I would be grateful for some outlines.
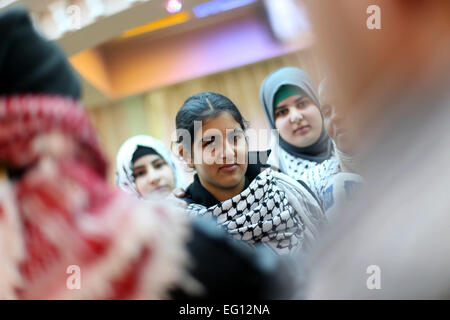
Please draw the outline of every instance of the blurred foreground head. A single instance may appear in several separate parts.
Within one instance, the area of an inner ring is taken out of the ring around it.
[[[330,99],[346,122],[358,145],[358,151],[363,151],[363,164],[364,189],[350,206],[341,208],[339,220],[330,228],[322,247],[316,254],[309,292],[309,298],[354,299],[448,299],[450,295],[450,233],[450,201],[448,197],[450,150],[450,134],[447,126],[450,114],[450,0],[362,0],[358,1],[338,0],[310,0],[309,4],[316,29],[318,46],[329,68],[329,77],[335,97]],[[371,14],[365,12],[370,5],[378,5],[381,15],[381,29],[368,29],[366,23]]]
[[[0,96],[26,93],[59,95],[77,100],[81,99],[81,89],[79,81],[69,63],[62,52],[55,44],[40,37],[35,31],[28,15],[24,10],[18,9],[14,9],[0,13],[0,31],[2,35],[0,50]]]
[[[0,135],[0,163],[12,175],[21,174],[38,163],[41,159],[48,158],[79,160],[87,164],[104,177],[106,173],[106,162],[99,148],[95,133],[85,112],[78,101],[81,97],[81,86],[76,74],[59,47],[39,35],[34,28],[28,13],[20,8],[0,12],[0,32],[2,36],[0,42],[0,103],[1,113],[0,124],[2,128]]]
[[[338,0],[334,1],[320,0],[307,0],[316,33],[318,49],[327,66],[327,71],[334,88],[334,99],[339,107],[339,111],[357,128],[360,134],[371,130],[379,124],[379,119],[386,116],[385,109],[394,107],[388,101],[419,84],[433,81],[438,82],[442,74],[449,70],[450,62],[450,0],[364,0],[358,1]],[[373,4],[378,6],[380,15],[381,29],[369,29],[367,24],[375,21],[372,17],[376,11],[366,12]]]

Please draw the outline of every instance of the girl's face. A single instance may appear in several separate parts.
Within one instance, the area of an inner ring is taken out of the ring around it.
[[[319,139],[322,131],[322,119],[319,108],[313,102],[309,97],[302,95],[293,95],[279,102],[276,107],[274,116],[275,120],[275,125],[279,132],[281,137],[288,143],[296,147],[306,147],[311,145]]]
[[[201,130],[195,132],[192,149],[194,162],[189,165],[195,168],[202,184],[207,190],[216,189],[214,190],[232,189],[244,184],[245,178],[245,173],[247,169],[247,159],[248,147],[244,131],[236,120],[228,112],[222,112],[218,116],[203,121]]]
[[[133,165],[133,174],[136,187],[140,195],[145,198],[151,195],[168,195],[175,187],[175,178],[171,167],[158,155],[154,154],[150,154],[141,157],[136,160]]]

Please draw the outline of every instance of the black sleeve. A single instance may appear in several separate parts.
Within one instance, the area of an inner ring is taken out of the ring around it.
[[[193,260],[194,264],[190,271],[191,275],[201,283],[205,290],[205,294],[201,296],[192,296],[180,289],[174,289],[171,293],[172,299],[237,299],[241,298],[252,299],[289,299],[295,289],[291,262],[288,257],[282,257],[275,255],[264,247],[251,248],[236,240],[231,239],[227,234],[207,218],[199,217],[192,221],[193,235],[187,245],[188,252]]]

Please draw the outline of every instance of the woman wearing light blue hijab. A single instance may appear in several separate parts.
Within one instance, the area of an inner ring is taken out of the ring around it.
[[[168,148],[159,140],[147,135],[138,135],[127,140],[121,147],[117,155],[116,166],[116,184],[125,191],[138,197],[143,199],[154,198],[168,195],[176,188],[184,188],[186,185],[184,174],[182,170],[174,160]]]
[[[261,86],[260,93],[261,104],[271,129],[276,129],[279,134],[279,140],[277,145],[277,139],[272,139],[271,152],[267,163],[277,168],[282,172],[300,181],[304,172],[324,162],[338,162],[332,153],[332,143],[324,127],[318,95],[310,76],[303,70],[296,67],[288,66],[276,70],[266,77]]]

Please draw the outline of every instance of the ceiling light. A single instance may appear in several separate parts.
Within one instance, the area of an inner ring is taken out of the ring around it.
[[[168,0],[166,6],[166,10],[170,13],[174,13],[179,12],[182,8],[182,4],[180,0]]]

